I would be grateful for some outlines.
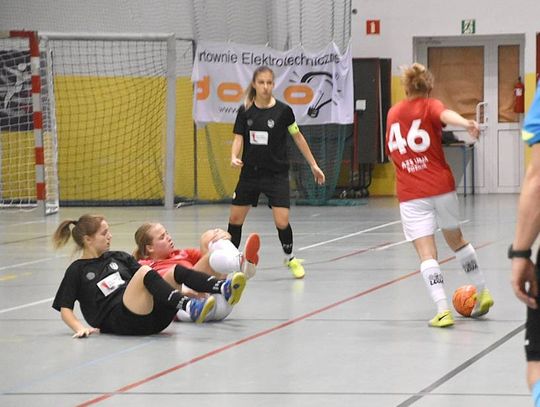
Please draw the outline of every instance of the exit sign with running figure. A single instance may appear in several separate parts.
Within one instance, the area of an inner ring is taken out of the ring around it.
[[[475,19],[468,19],[466,20],[462,20],[461,25],[461,33],[464,34],[475,34],[476,30],[476,28]]]

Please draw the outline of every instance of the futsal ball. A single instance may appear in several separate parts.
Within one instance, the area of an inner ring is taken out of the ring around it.
[[[466,285],[456,289],[453,295],[452,301],[455,309],[461,315],[466,317],[470,317],[476,302],[476,289],[474,285]]]

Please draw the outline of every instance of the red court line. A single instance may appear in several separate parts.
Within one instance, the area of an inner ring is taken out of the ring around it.
[[[394,242],[385,242],[378,245],[353,251],[343,255],[329,259],[325,260],[307,261],[303,264],[308,265],[331,263],[335,261],[350,257],[372,251],[385,246],[392,244]],[[269,268],[259,269],[257,270],[273,270],[280,269],[283,267],[277,266],[267,267]]]
[[[177,365],[120,388],[112,392],[107,393],[78,405],[80,407],[93,405],[110,398],[115,395],[123,393],[190,365],[206,359],[247,342],[269,334],[316,315],[361,297],[365,295],[401,281],[420,273],[420,270],[416,270],[363,291],[336,302],[310,312],[254,334],[196,357],[190,360]],[[455,256],[451,256],[439,261],[439,264],[443,264],[455,259]],[[494,243],[493,241],[476,246],[476,250],[485,247]],[[367,248],[365,251],[371,250]]]

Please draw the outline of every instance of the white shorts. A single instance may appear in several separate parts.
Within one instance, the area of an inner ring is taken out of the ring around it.
[[[459,229],[459,209],[457,193],[454,191],[441,195],[412,200],[400,203],[400,211],[403,229],[405,236],[408,241],[412,241],[421,237],[433,235],[439,226],[442,229]]]

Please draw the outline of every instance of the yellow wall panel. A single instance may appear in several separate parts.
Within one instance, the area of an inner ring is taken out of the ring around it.
[[[197,199],[210,201],[227,199],[231,198],[240,171],[230,168],[230,151],[233,137],[231,124],[210,123],[205,126],[200,126],[194,136],[194,130],[192,117],[193,97],[193,88],[190,78],[180,78],[177,82],[176,154],[175,159],[175,196],[191,198],[196,194]]]
[[[195,143],[194,134],[194,127],[192,118],[193,96],[193,86],[189,77],[183,77],[177,79],[176,86],[176,123],[175,132],[176,136],[175,151],[175,183],[174,188],[176,197],[191,198],[194,193],[194,178],[195,174],[194,163],[194,147]]]
[[[163,167],[162,153],[166,123],[163,93],[165,89],[165,82],[163,78],[78,77],[74,76],[55,77],[55,90],[58,133],[60,198],[64,200],[107,200],[154,199],[163,197],[162,177]]]
[[[228,124],[212,123],[197,131],[197,137],[198,144],[197,157],[198,179],[198,198],[202,200],[222,200],[231,198],[239,176],[239,170],[231,168],[230,163],[230,158],[233,135],[232,130],[234,125]]]
[[[394,167],[392,163],[387,163],[385,164],[376,164],[372,176],[372,183],[369,190],[371,196],[380,196],[395,195],[396,184]],[[391,80],[391,100],[393,105],[405,98],[405,93],[400,81],[400,76],[393,76]]]
[[[528,112],[529,108],[533,101],[537,84],[536,77],[536,73],[529,73],[525,75],[525,83],[524,81],[525,89],[525,112]],[[524,163],[526,169],[530,161],[531,157],[531,149],[526,147],[524,155]]]
[[[1,165],[1,194],[0,199],[5,200],[16,199],[36,199],[35,145],[34,136],[33,132],[1,132],[0,137],[1,155],[0,159]]]

